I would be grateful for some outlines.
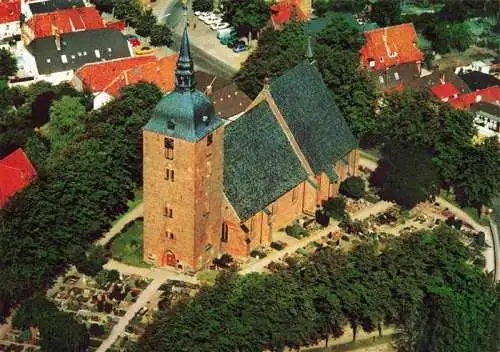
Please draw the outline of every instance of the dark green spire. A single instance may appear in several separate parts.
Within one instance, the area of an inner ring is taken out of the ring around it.
[[[308,36],[307,41],[307,45],[306,49],[305,56],[308,61],[312,62],[314,58],[314,55],[312,49],[311,42],[311,38],[312,37]]]
[[[193,63],[190,52],[189,38],[188,37],[187,26],[186,26],[182,37],[181,44],[178,61],[177,60],[176,79],[176,91],[190,91],[194,90],[195,86],[194,73]]]

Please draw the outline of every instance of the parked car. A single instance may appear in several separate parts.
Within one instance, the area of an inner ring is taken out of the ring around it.
[[[237,35],[237,34],[236,30],[232,27],[229,28],[221,29],[217,31],[216,37],[221,40],[223,38],[228,36],[232,36],[236,37]]]
[[[196,11],[194,12],[195,16],[199,17],[200,16],[203,14],[206,14],[206,12],[198,11]]]
[[[216,16],[211,12],[205,12],[203,13],[202,13],[198,16],[201,21],[202,19],[202,21],[208,18]]]
[[[224,45],[225,45],[231,48],[235,43],[239,41],[237,37],[235,36],[229,35],[231,36],[226,36],[220,39],[221,44]]]
[[[233,49],[232,47],[233,52],[238,53],[248,50],[248,46],[244,43],[242,43],[240,42],[235,45],[234,44]]]
[[[140,46],[141,44],[140,40],[137,37],[137,36],[130,34],[131,35],[127,35],[126,38],[128,41],[132,46],[133,47]]]
[[[228,28],[230,27],[230,24],[226,22],[219,22],[221,23],[216,23],[211,25],[210,28],[213,30],[218,30]]]
[[[208,25],[211,25],[217,23],[221,23],[223,21],[222,18],[213,16],[215,17],[210,17],[203,20],[204,23]]]
[[[143,55],[150,54],[154,52],[154,49],[150,47],[145,46],[134,50],[136,55]]]

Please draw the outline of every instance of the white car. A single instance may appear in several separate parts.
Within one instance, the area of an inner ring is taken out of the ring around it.
[[[220,23],[223,21],[222,18],[218,17],[210,17],[202,21],[206,24],[209,25]]]
[[[204,12],[200,11],[196,11],[194,12],[195,16],[199,17],[200,16],[203,14],[207,14]]]
[[[198,16],[199,18],[199,19],[203,21],[204,20],[208,18],[216,16],[213,13],[209,12],[203,12]]]
[[[226,22],[220,22],[222,23],[217,23],[210,25],[210,29],[218,31],[217,30],[225,29],[230,27],[230,24]]]

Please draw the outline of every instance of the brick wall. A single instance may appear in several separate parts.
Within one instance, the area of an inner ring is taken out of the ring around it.
[[[180,139],[174,139],[174,156],[172,160],[165,158],[164,135],[147,131],[143,132],[144,148],[144,259],[152,259],[156,265],[166,265],[166,253],[175,255],[176,265],[186,269],[197,269],[212,259],[216,254],[221,226],[223,154],[223,127],[213,134],[213,143],[208,147],[206,137],[194,144]],[[167,180],[167,170],[174,170],[174,180],[170,172]],[[171,209],[172,217],[166,212],[166,208]]]

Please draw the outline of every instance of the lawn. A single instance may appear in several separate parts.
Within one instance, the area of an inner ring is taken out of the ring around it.
[[[126,230],[117,235],[111,245],[112,257],[117,260],[129,265],[140,267],[149,267],[151,266],[143,261],[143,220],[136,220],[131,225],[126,227]]]
[[[479,224],[484,226],[488,226],[489,225],[489,221],[487,217],[483,217],[483,218],[479,216],[479,212],[476,208],[468,207],[463,208],[456,202],[453,194],[452,193],[445,190],[441,190],[440,195],[443,198],[450,203],[458,207],[466,213]]]

